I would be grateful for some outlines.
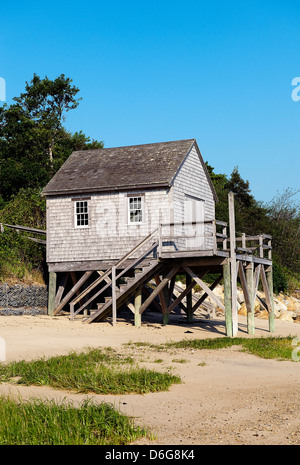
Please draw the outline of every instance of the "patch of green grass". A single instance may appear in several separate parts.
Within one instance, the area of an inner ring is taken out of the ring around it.
[[[240,346],[242,351],[243,350],[262,358],[282,360],[292,360],[292,352],[294,349],[292,342],[294,338],[291,336],[286,337],[270,337],[248,338],[235,337],[235,338],[224,337],[209,339],[185,339],[180,341],[163,344],[156,346],[151,346],[152,349],[167,350],[175,348],[178,349],[209,350],[215,350],[233,347],[234,346]],[[143,342],[139,342],[139,347],[143,346]],[[145,343],[146,347],[149,344]]]
[[[173,342],[166,344],[166,348],[173,348],[206,349],[212,350],[217,349],[229,348],[233,346],[241,346],[242,350],[263,358],[269,359],[286,360],[292,360],[292,352],[294,348],[292,344],[293,337],[289,336],[290,337],[271,337],[249,338],[230,338],[226,337],[210,339],[204,339],[184,340],[176,342]]]
[[[181,364],[187,363],[187,360],[185,359],[172,359],[172,362],[175,363],[183,363]]]
[[[57,404],[53,401],[47,401],[33,400],[29,402],[16,402],[4,397],[0,397],[0,445],[125,445],[147,435],[146,430],[134,426],[132,420],[116,411],[111,405],[104,403],[97,405],[90,402],[85,402],[76,409],[72,404]]]
[[[287,360],[292,360],[292,352],[294,349],[292,342],[294,338],[290,337],[267,337],[269,338],[252,339],[247,339],[243,344],[244,350],[255,355],[268,359]]]
[[[48,385],[58,389],[76,390],[78,392],[94,392],[98,394],[110,394],[143,393],[167,390],[171,384],[181,382],[180,378],[166,373],[161,373],[139,367],[133,363],[133,358],[118,354],[113,349],[108,349],[104,352],[99,349],[91,349],[80,354],[73,352],[68,355],[35,360],[30,362],[26,361],[13,362],[6,365],[0,365],[0,382],[7,381],[18,376],[17,384],[34,385]]]

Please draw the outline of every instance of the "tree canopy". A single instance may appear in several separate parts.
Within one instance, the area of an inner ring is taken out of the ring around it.
[[[71,79],[62,74],[51,81],[47,76],[43,79],[34,74],[33,79],[25,84],[25,92],[14,98],[11,105],[4,104],[0,109],[0,194],[4,200],[8,200],[22,188],[30,188],[43,187],[68,157],[73,150],[92,148],[103,148],[103,142],[92,140],[81,132],[69,133],[63,126],[67,112],[76,109],[81,99],[77,97],[79,89],[73,85]]]

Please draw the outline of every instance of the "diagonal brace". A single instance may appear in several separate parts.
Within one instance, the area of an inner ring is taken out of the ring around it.
[[[185,270],[192,278],[193,278],[208,295],[210,297],[217,303],[219,307],[225,311],[225,307],[223,303],[221,301],[210,289],[201,279],[197,277],[197,276],[189,267],[185,266],[183,267]]]

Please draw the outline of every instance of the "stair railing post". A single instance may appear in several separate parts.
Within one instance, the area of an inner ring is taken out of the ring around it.
[[[114,265],[112,268],[112,283],[111,281],[112,287],[112,308],[113,326],[117,325],[116,324],[116,317],[117,313],[116,302],[116,268]]]
[[[217,233],[216,224],[216,220],[213,220],[212,222],[213,238],[213,252],[215,256],[217,253]]]
[[[158,231],[159,240],[158,249],[158,256],[161,257],[162,251],[162,226],[163,225],[159,224]]]

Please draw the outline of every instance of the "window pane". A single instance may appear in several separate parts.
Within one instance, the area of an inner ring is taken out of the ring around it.
[[[76,211],[75,216],[76,216],[75,221],[76,226],[80,227],[81,226],[88,226],[88,202],[86,201],[77,201],[76,204],[75,213]]]
[[[130,197],[129,200],[129,222],[132,223],[141,223],[142,221],[142,197]]]

